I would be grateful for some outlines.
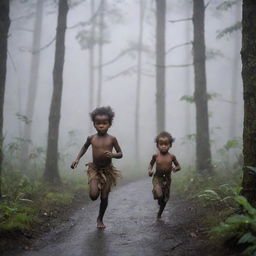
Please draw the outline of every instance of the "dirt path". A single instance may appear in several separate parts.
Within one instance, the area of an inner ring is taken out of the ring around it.
[[[188,201],[176,200],[171,197],[163,214],[163,221],[156,221],[157,206],[157,202],[153,200],[151,192],[151,181],[148,179],[131,183],[118,188],[110,193],[109,205],[105,215],[105,223],[108,227],[104,230],[97,230],[95,221],[98,213],[99,201],[90,203],[84,208],[80,209],[65,223],[35,242],[31,251],[24,251],[14,255],[29,256],[97,256],[130,256],[144,255],[148,256],[155,255],[161,256],[170,255],[174,256],[179,255],[189,256],[200,255],[228,255],[208,245],[207,241],[200,234],[200,230],[196,230],[194,220],[196,217],[196,210]]]

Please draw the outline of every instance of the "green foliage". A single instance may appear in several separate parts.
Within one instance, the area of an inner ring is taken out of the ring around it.
[[[224,0],[226,1],[222,1],[222,3],[215,8],[218,10],[225,11],[231,8],[235,5],[239,3],[240,2],[242,1],[240,0]]]
[[[217,32],[217,38],[220,39],[224,37],[225,36],[231,35],[233,33],[239,30],[241,30],[242,26],[242,25],[241,21],[236,22],[234,25],[233,25],[226,28],[222,30]]]
[[[212,238],[220,237],[226,240],[233,239],[237,245],[242,244],[245,249],[243,253],[246,255],[256,255],[256,209],[252,206],[250,204],[245,197],[238,195],[234,197],[235,201],[240,208],[242,208],[242,213],[234,215],[228,218],[222,223],[218,226],[212,229]]]
[[[32,122],[32,121],[28,119],[28,117],[19,113],[16,113],[16,117],[21,121],[25,123],[27,125],[31,124]]]
[[[189,103],[194,103],[195,102],[194,97],[195,96],[191,96],[185,95],[180,98],[181,101],[185,101]]]
[[[206,59],[209,60],[216,59],[218,57],[224,57],[224,55],[220,50],[216,49],[207,49],[206,54]]]

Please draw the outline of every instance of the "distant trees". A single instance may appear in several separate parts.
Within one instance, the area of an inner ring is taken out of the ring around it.
[[[46,163],[44,175],[45,180],[51,183],[59,183],[60,181],[59,173],[58,168],[58,148],[59,128],[61,109],[61,103],[63,83],[63,72],[65,49],[65,36],[67,20],[68,9],[68,0],[60,0],[58,8],[58,19],[56,33],[56,38],[55,59],[53,73],[53,91],[51,104],[49,117],[48,138],[47,150],[46,159]]]
[[[37,0],[36,7],[35,16],[35,20],[33,32],[33,41],[32,45],[30,71],[30,76],[28,88],[28,95],[27,99],[26,112],[25,114],[29,121],[33,121],[33,117],[36,98],[37,87],[38,83],[38,79],[40,59],[40,50],[39,52],[41,37],[42,25],[43,7],[44,1],[38,0]],[[26,123],[24,130],[24,137],[26,141],[25,141],[22,153],[22,157],[24,161],[24,163],[27,163],[29,151],[29,142],[31,139],[31,122],[27,124]]]
[[[139,161],[140,158],[139,153],[140,152],[139,147],[139,123],[140,103],[141,88],[142,68],[142,57],[143,37],[143,25],[145,13],[145,2],[144,0],[140,0],[139,5],[140,5],[139,10],[139,26],[138,43],[137,56],[138,54],[137,61],[137,75],[136,92],[135,99],[136,97],[135,104],[135,155],[138,161]]]
[[[209,134],[208,105],[207,91],[206,80],[206,69],[205,64],[206,60],[205,51],[205,36],[204,32],[205,16],[205,9],[204,0],[193,0],[193,13],[194,35],[193,47],[194,63],[194,78],[195,88],[194,97],[196,108],[196,167],[198,171],[211,170],[211,156]]]
[[[2,181],[2,174],[3,152],[3,120],[4,100],[5,89],[6,75],[6,69],[7,57],[8,47],[7,49],[8,41],[8,33],[10,24],[9,11],[9,0],[4,0],[0,1],[0,199],[2,196],[2,189],[1,185]]]
[[[256,2],[253,0],[243,0],[242,23],[242,48],[241,52],[242,62],[242,74],[244,94],[244,119],[243,142],[244,168],[243,166],[242,194],[247,198],[249,202],[256,206],[256,72],[255,74],[256,66],[256,33],[255,35],[256,27]]]
[[[166,0],[156,0],[156,86],[156,105],[157,127],[157,134],[165,129],[165,67],[165,57],[166,53],[165,48],[165,39],[166,5]]]

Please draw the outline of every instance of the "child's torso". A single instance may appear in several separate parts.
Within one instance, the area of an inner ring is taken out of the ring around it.
[[[159,176],[166,175],[170,175],[172,170],[173,155],[169,153],[165,154],[160,154],[159,152],[156,157],[156,175]]]
[[[113,146],[113,136],[107,134],[106,136],[98,136],[96,135],[92,136],[91,140],[93,159],[93,163],[94,161],[95,165],[102,167],[110,165],[113,159],[106,157],[107,156],[103,153],[107,151],[112,152]]]

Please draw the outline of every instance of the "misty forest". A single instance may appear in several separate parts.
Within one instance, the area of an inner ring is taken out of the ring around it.
[[[256,255],[256,45],[256,2],[252,0],[53,0],[0,0],[0,204],[0,255],[61,255],[65,256],[124,255]],[[94,203],[89,199],[90,189],[86,164],[92,161],[95,148],[89,147],[76,168],[70,168],[89,136],[97,133],[96,126],[90,115],[95,109],[110,106],[116,114],[107,133],[116,137],[122,150],[123,158],[111,160],[115,166],[123,175],[109,195],[104,216],[105,230],[96,228],[96,219],[103,206],[103,194]],[[181,167],[179,172],[171,174],[170,198],[161,216],[157,220],[157,213],[162,201],[155,201],[152,194],[152,179],[147,172],[153,154],[157,153],[160,146],[154,140],[162,130],[170,133],[175,139],[168,152],[175,155]]]

